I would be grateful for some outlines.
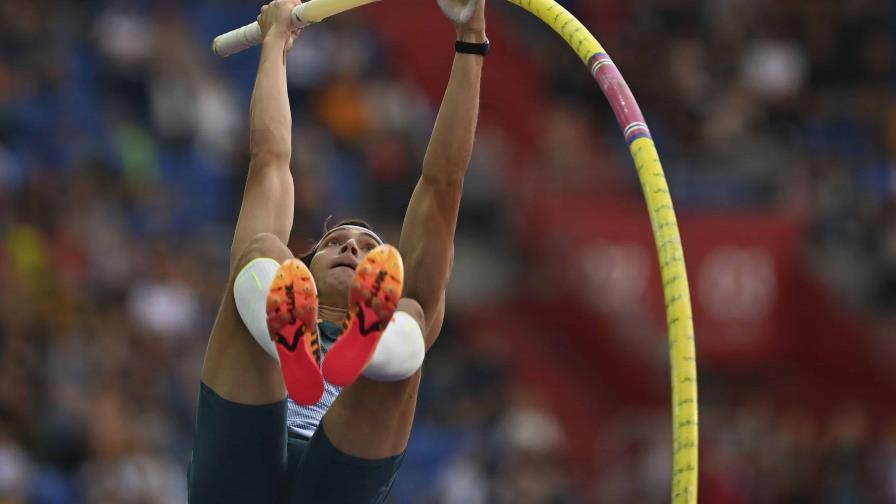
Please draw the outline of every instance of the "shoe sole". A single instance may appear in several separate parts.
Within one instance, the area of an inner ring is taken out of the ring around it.
[[[290,259],[281,264],[276,273],[267,297],[267,320],[269,333],[276,347],[286,388],[292,400],[301,405],[312,405],[318,402],[323,395],[324,387],[323,380],[320,370],[320,345],[317,327],[318,303],[316,287],[312,274],[304,263],[297,259]]]
[[[347,387],[354,383],[372,357],[383,331],[391,318],[401,297],[403,284],[403,265],[401,257],[397,249],[389,245],[380,245],[364,257],[358,266],[350,287],[348,316],[343,333],[329,350],[323,362],[323,376],[328,382],[341,387]]]

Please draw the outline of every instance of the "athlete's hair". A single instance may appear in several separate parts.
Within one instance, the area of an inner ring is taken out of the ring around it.
[[[332,224],[332,215],[324,221],[322,237],[332,230],[338,227],[348,225],[355,226],[374,231],[372,225],[363,219],[355,218],[344,219]],[[308,266],[310,267],[312,259],[317,252],[320,242],[319,241],[303,254],[299,256],[299,259]]]

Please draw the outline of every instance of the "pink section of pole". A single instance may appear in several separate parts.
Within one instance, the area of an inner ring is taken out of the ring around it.
[[[618,69],[606,53],[600,52],[592,56],[588,62],[593,76],[608,100],[628,143],[642,137],[651,137],[641,111],[630,89]]]

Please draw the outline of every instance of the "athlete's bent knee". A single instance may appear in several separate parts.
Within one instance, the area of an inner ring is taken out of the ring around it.
[[[261,233],[252,237],[240,253],[233,265],[235,270],[239,270],[250,262],[255,259],[266,257],[274,259],[278,262],[282,262],[292,256],[287,246],[276,236],[270,233]]]
[[[407,313],[413,317],[419,325],[422,331],[426,328],[426,324],[424,310],[418,301],[409,297],[402,297],[397,304],[397,311],[401,311]]]

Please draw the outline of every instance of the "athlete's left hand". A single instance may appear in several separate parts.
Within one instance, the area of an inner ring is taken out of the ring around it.
[[[465,23],[456,26],[458,35],[458,40],[480,43],[486,40],[485,34],[486,26],[484,11],[486,0],[470,0],[476,3],[475,9],[470,19]],[[463,36],[472,36],[476,40],[465,40]]]
[[[257,20],[262,30],[263,37],[267,39],[269,35],[283,41],[284,47],[284,54],[291,49],[295,40],[301,32],[302,28],[295,28],[292,24],[292,9],[301,4],[302,0],[273,0],[269,4],[262,6],[259,14]]]
[[[452,20],[457,34],[457,40],[461,40],[466,42],[479,43],[486,41],[487,39],[485,35],[486,24],[484,14],[485,0],[443,0],[446,4],[446,9],[455,10],[460,10],[465,3],[472,2],[475,6],[472,14],[467,21],[462,23]],[[450,19],[452,17],[446,13]]]

